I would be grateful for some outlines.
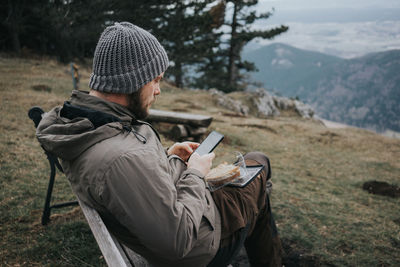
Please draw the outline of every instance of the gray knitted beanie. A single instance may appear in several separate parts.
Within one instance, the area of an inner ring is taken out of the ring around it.
[[[130,94],[137,91],[146,84],[154,79],[168,68],[169,63],[167,55],[163,47],[153,35],[141,28],[128,22],[121,22],[108,27],[103,32],[97,44],[94,55],[93,64],[93,72],[90,78],[89,87],[95,90],[104,92]]]

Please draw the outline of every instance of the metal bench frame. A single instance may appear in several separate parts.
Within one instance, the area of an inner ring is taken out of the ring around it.
[[[78,205],[78,201],[72,201],[60,203],[55,204],[51,205],[51,200],[54,183],[57,171],[57,168],[63,174],[63,170],[57,158],[42,147],[47,157],[50,167],[50,174],[46,197],[41,221],[42,225],[46,225],[50,221],[51,209],[61,208]],[[36,129],[42,118],[44,111],[39,107],[35,106],[30,109],[28,113],[29,117],[34,123]]]

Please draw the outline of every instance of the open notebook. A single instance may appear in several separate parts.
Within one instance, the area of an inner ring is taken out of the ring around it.
[[[264,165],[256,165],[254,166],[246,166],[244,171],[242,166],[241,168],[240,166],[241,176],[237,179],[236,179],[230,183],[226,184],[229,186],[240,187],[244,187],[256,177],[261,172],[264,167]]]
[[[257,165],[253,166],[250,166],[240,167],[240,171],[241,175],[237,178],[236,179],[225,184],[221,185],[217,187],[213,186],[211,184],[207,184],[210,191],[214,191],[219,189],[225,186],[238,187],[244,187],[249,183],[263,170],[264,166],[265,165]]]

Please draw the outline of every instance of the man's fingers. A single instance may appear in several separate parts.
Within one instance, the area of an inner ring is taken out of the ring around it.
[[[198,148],[200,145],[199,143],[191,143],[191,147],[194,149]]]
[[[204,175],[205,175],[209,172],[212,165],[212,162],[215,157],[215,155],[214,153],[210,153],[205,155],[200,156],[197,152],[194,152],[190,158],[188,162],[188,168],[193,168],[198,170]]]
[[[196,142],[185,141],[184,144],[185,144],[189,145],[192,149],[196,149],[200,144]]]
[[[191,154],[193,151],[192,147],[188,144],[186,143],[182,143],[180,147],[182,147],[180,148]]]

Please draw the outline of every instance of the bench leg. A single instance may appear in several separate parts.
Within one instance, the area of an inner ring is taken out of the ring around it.
[[[42,216],[42,225],[46,225],[49,222],[50,218],[51,209],[50,206],[51,197],[54,184],[55,177],[56,173],[55,164],[54,160],[48,155],[47,156],[49,162],[50,168],[51,169],[49,183],[46,196],[44,208]]]
[[[44,208],[41,221],[42,225],[46,225],[50,220],[51,210],[53,208],[60,208],[74,205],[78,205],[78,201],[73,201],[57,204],[50,206],[51,199],[54,182],[56,174],[56,165],[57,163],[51,155],[47,155],[47,156],[49,163],[51,172],[50,173],[50,177],[46,196]],[[59,168],[61,169],[61,165]]]

